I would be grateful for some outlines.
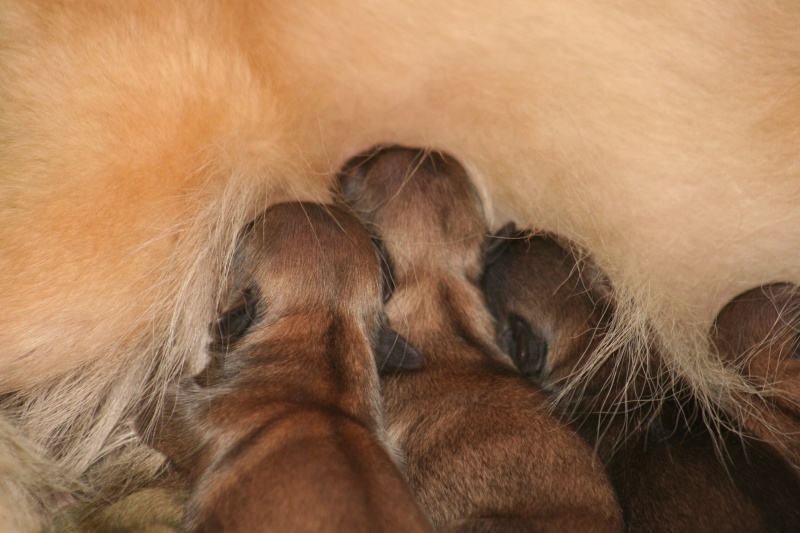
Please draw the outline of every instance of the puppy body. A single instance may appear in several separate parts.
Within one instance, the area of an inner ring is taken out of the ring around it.
[[[557,0],[453,3],[400,0],[384,3],[328,1],[309,6],[287,1],[229,3],[218,0],[107,3],[4,0],[0,5],[0,308],[7,310],[0,323],[3,440],[46,454],[42,461],[21,461],[8,471],[30,505],[19,506],[17,497],[0,500],[1,514],[45,516],[62,487],[51,479],[83,480],[105,498],[152,475],[151,459],[122,420],[142,399],[154,396],[188,364],[189,372],[200,369],[210,316],[237,231],[270,203],[283,199],[324,200],[338,165],[376,144],[399,143],[443,149],[466,163],[482,194],[490,218],[560,232],[584,246],[610,275],[625,318],[613,334],[655,335],[672,372],[682,374],[704,401],[733,409],[744,400],[732,393],[741,383],[708,350],[706,333],[719,308],[741,290],[777,279],[800,282],[798,156],[800,16],[793,1],[680,0],[658,5],[631,0],[561,2]],[[101,458],[131,458],[100,468]]]
[[[429,525],[383,445],[379,444],[383,429],[373,348],[379,341],[380,271],[371,240],[351,215],[336,207],[307,204],[280,204],[272,207],[245,231],[232,271],[234,299],[245,297],[224,315],[223,351],[196,380],[188,380],[171,397],[154,432],[154,446],[166,454],[179,469],[189,474],[192,490],[187,514],[190,531],[430,531]]]
[[[483,282],[489,304],[498,321],[499,340],[523,373],[534,382],[560,395],[564,414],[595,448],[605,464],[622,506],[627,530],[646,532],[702,531],[706,532],[791,531],[800,527],[796,502],[800,494],[800,481],[775,450],[761,443],[750,442],[724,428],[714,436],[699,417],[699,408],[688,389],[670,381],[659,385],[659,354],[651,352],[652,368],[630,367],[627,350],[621,349],[602,365],[593,369],[593,353],[602,343],[615,311],[606,280],[588,258],[576,259],[577,251],[564,248],[571,245],[548,236],[523,234],[509,242],[486,269]],[[582,391],[564,391],[571,373],[588,371],[593,374]],[[660,386],[667,390],[656,393],[653,389]]]
[[[491,321],[477,286],[485,228],[478,199],[464,170],[450,158],[395,148],[357,165],[342,179],[346,197],[371,226],[381,240],[389,263],[394,291],[386,306],[390,323],[424,353],[427,365],[421,372],[385,378],[382,382],[385,409],[389,430],[406,453],[406,475],[419,500],[437,527],[447,531],[614,531],[622,528],[617,504],[608,481],[585,443],[548,413],[544,397],[518,377],[497,350],[492,338]]]

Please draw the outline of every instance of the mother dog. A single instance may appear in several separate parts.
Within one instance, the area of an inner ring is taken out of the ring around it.
[[[800,282],[800,88],[800,11],[792,1],[709,0],[656,3],[631,0],[471,2],[251,1],[102,2],[92,1],[2,0],[0,4],[0,300],[1,486],[0,514],[12,528],[34,527],[53,493],[78,493],[117,486],[117,463],[157,467],[131,446],[132,430],[122,422],[143,398],[157,396],[173,376],[201,368],[220,284],[238,229],[270,203],[286,199],[325,201],[334,172],[350,157],[378,144],[395,143],[447,151],[467,166],[497,227],[508,220],[561,234],[585,247],[611,278],[625,318],[613,334],[629,339],[653,328],[671,371],[683,376],[709,405],[737,412],[742,383],[711,356],[705,333],[721,305],[743,290],[770,281]]]

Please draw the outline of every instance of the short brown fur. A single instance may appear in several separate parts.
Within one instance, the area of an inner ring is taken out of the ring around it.
[[[178,468],[189,475],[193,491],[187,513],[189,530],[198,531],[398,531],[430,531],[430,526],[384,446],[378,443],[384,435],[373,349],[377,344],[380,325],[380,269],[370,238],[355,218],[340,208],[307,204],[280,204],[269,209],[244,231],[232,268],[231,300],[220,326],[239,320],[238,331],[218,333],[215,354],[207,370],[195,379],[185,380],[166,408],[154,431],[154,446],[168,456]]]
[[[395,290],[386,306],[390,323],[424,353],[427,366],[420,372],[383,379],[384,403],[389,430],[407,454],[407,478],[435,525],[445,531],[620,531],[623,525],[612,488],[588,447],[573,432],[548,414],[544,395],[521,379],[495,346],[492,322],[477,285],[482,264],[482,246],[486,229],[479,200],[463,168],[447,156],[393,148],[350,165],[342,179],[344,194],[381,241],[391,265]]]

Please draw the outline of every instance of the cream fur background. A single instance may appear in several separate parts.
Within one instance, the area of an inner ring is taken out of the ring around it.
[[[268,204],[283,199],[326,200],[333,173],[349,157],[376,144],[397,143],[447,151],[465,163],[479,187],[496,228],[508,220],[560,233],[584,246],[609,273],[624,309],[617,337],[635,338],[652,327],[675,372],[688,378],[711,405],[734,411],[747,406],[747,390],[720,366],[705,340],[715,314],[732,296],[764,282],[800,282],[800,9],[793,1],[706,0],[659,2],[625,0],[470,2],[421,1],[123,2],[0,1],[0,310],[1,450],[20,446],[37,459],[4,452],[0,468],[10,488],[0,500],[0,516],[11,530],[33,528],[52,494],[75,480],[113,486],[119,478],[114,461],[141,463],[123,419],[141,397],[151,396],[186,363],[198,369],[227,256],[238,228]]]

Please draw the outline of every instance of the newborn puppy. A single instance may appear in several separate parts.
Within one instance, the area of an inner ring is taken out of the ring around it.
[[[425,355],[425,367],[418,372],[387,376],[382,380],[386,421],[406,456],[406,475],[418,499],[437,527],[445,531],[622,531],[621,515],[613,490],[589,447],[570,429],[549,414],[543,394],[523,380],[496,347],[492,322],[478,286],[486,230],[480,200],[463,168],[449,157],[398,148],[380,152],[345,169],[341,181],[345,197],[368,224],[382,245],[391,277],[386,312],[391,324]]]
[[[569,243],[552,236],[517,232],[507,227],[503,231],[502,239],[494,239],[487,254],[487,262],[481,283],[490,311],[495,318],[498,343],[503,351],[509,355],[520,372],[532,382],[557,395],[563,408],[576,418],[577,426],[587,439],[594,443],[605,461],[612,455],[616,441],[627,424],[645,423],[645,413],[640,420],[632,419],[631,404],[623,409],[628,419],[615,420],[612,414],[630,395],[642,403],[642,413],[648,410],[655,388],[641,373],[625,367],[623,353],[612,353],[608,360],[601,364],[596,361],[596,352],[612,324],[614,307],[610,284],[603,274],[588,258],[579,262]],[[590,377],[577,388],[570,388],[570,378],[582,371],[590,371]],[[609,425],[599,429],[599,424],[608,421]],[[659,372],[649,371],[648,375],[658,376]]]
[[[166,454],[189,478],[192,487],[186,525],[191,531],[321,531],[325,532],[430,531],[430,526],[381,441],[384,434],[376,366],[390,372],[420,367],[421,358],[384,324],[381,306],[381,274],[378,258],[368,234],[352,215],[338,207],[296,203],[274,205],[242,233],[232,268],[231,297],[219,320],[213,346],[214,358],[205,373],[183,384],[168,401],[154,432],[154,447]],[[382,348],[395,346],[400,359]]]
[[[720,463],[713,437],[702,421],[685,416],[698,410],[693,400],[676,386],[657,412],[648,404],[658,387],[625,365],[624,354],[615,352],[574,396],[567,408],[583,435],[596,446],[620,498],[628,531],[655,532],[694,531],[701,532],[800,531],[800,520],[796,503],[800,497],[799,483],[774,451],[759,443],[743,444],[740,437],[723,430],[720,438],[727,464]],[[496,246],[494,261],[487,266],[483,281],[490,307],[498,319],[498,339],[524,374],[534,382],[558,393],[569,376],[586,367],[609,329],[614,310],[610,286],[590,260],[578,261],[566,243],[550,236],[519,234],[517,238]],[[653,367],[659,368],[658,355],[654,355]]]
[[[568,249],[552,236],[533,236],[506,227],[493,241],[487,254],[487,265],[482,282],[488,305],[498,324],[498,340],[501,348],[510,356],[521,373],[539,385],[553,392],[559,392],[566,383],[566,379],[581,365],[591,361],[592,349],[600,343],[602,331],[608,327],[611,317],[610,289],[608,283],[591,262],[579,263]],[[599,391],[591,389],[583,392],[582,397]]]
[[[718,314],[712,334],[712,338],[719,354],[726,364],[736,367],[763,396],[750,403],[750,410],[744,413],[743,425],[750,431],[767,442],[780,446],[786,439],[775,440],[775,435],[789,435],[794,437],[788,442],[800,442],[800,294],[796,286],[784,283],[775,283],[747,291],[733,299]],[[793,450],[787,450],[792,455],[799,455],[800,444]]]

